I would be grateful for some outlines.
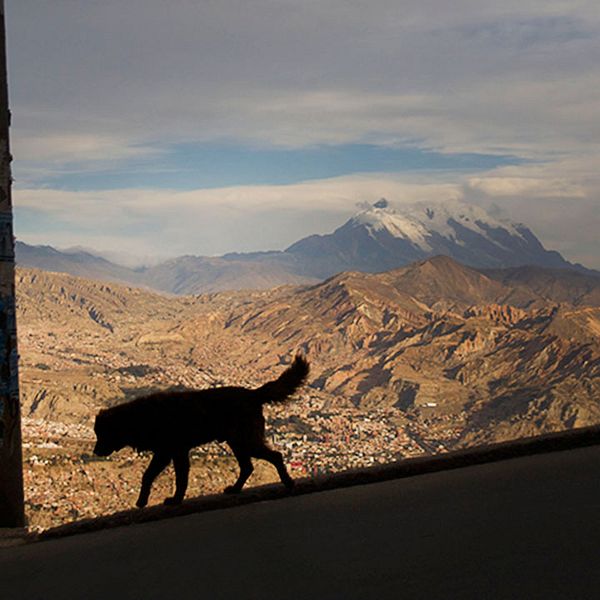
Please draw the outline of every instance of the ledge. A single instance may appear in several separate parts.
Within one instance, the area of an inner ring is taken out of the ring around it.
[[[142,523],[203,512],[226,509],[253,503],[280,499],[347,487],[374,483],[454,469],[545,453],[568,450],[600,443],[600,425],[506,442],[438,455],[412,458],[364,469],[356,469],[314,478],[297,479],[293,491],[289,492],[279,483],[249,488],[236,495],[213,495],[191,498],[174,507],[161,505],[117,512],[110,515],[76,521],[36,533],[30,533],[24,539],[29,542],[46,540],[121,526]]]
[[[31,536],[25,528],[0,528],[0,548],[5,547],[14,546],[22,544],[29,540]]]

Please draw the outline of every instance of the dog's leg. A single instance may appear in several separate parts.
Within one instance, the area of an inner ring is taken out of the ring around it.
[[[188,479],[190,466],[189,453],[188,451],[182,451],[173,457],[176,481],[176,487],[174,496],[165,499],[163,504],[170,505],[180,504],[184,499],[188,484]]]
[[[142,477],[142,482],[139,496],[136,504],[139,508],[146,506],[153,482],[156,478],[168,465],[171,459],[170,456],[162,454],[155,453]]]
[[[262,446],[253,450],[252,455],[257,458],[266,460],[276,467],[277,471],[282,482],[286,488],[290,489],[294,487],[294,482],[287,470],[283,461],[283,458],[281,453],[266,446]]]
[[[225,488],[224,493],[230,494],[240,492],[243,486],[252,473],[253,471],[253,467],[249,453],[245,449],[229,444],[238,462],[240,469],[240,473],[236,482],[232,485]]]

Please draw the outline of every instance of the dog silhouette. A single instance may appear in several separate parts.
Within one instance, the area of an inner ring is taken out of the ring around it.
[[[127,445],[139,451],[153,451],[153,456],[142,478],[140,493],[136,505],[141,508],[147,504],[153,481],[173,460],[176,484],[174,496],[165,499],[165,504],[180,504],[187,490],[190,464],[189,453],[192,448],[215,440],[227,442],[238,462],[240,471],[237,481],[225,489],[225,493],[239,493],[253,471],[252,458],[264,459],[274,465],[283,484],[290,490],[293,486],[293,481],[286,469],[281,453],[269,447],[265,439],[265,421],[262,408],[264,404],[283,402],[305,382],[309,372],[309,362],[298,353],[290,366],[278,378],[255,389],[229,386],[198,390],[158,392],[100,411],[96,417],[94,429],[97,437],[94,454],[105,457]]]

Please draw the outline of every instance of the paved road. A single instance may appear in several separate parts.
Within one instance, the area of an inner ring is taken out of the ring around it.
[[[0,597],[7,600],[36,599],[248,599],[439,599],[457,598],[490,599],[600,598],[600,447],[597,446],[291,498],[109,530],[23,546],[0,549]]]

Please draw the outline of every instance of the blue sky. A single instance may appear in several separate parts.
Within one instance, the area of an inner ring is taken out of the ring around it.
[[[72,190],[104,190],[126,188],[144,188],[190,190],[201,188],[253,185],[283,185],[360,173],[393,173],[427,171],[478,172],[502,166],[521,164],[524,160],[511,156],[464,153],[444,154],[413,147],[398,148],[364,144],[353,144],[299,148],[272,148],[250,147],[232,143],[215,145],[189,143],[163,149],[160,153],[93,170],[82,168],[75,163],[71,165],[67,163],[52,173],[46,173],[30,182],[41,186],[49,184],[59,189]],[[14,172],[15,179],[19,180],[20,168],[18,162]]]
[[[385,196],[395,204],[431,199],[457,198],[502,210],[510,218],[527,222],[548,247],[559,250],[569,259],[600,268],[600,150],[600,12],[596,1],[526,0],[372,0],[368,1],[224,0],[198,3],[187,0],[52,0],[6,0],[15,187],[16,235],[25,241],[65,247],[79,245],[146,260],[182,253],[203,254],[281,248],[308,234],[332,230],[357,210],[357,205]]]

